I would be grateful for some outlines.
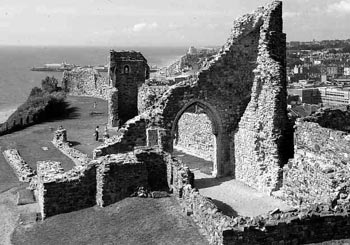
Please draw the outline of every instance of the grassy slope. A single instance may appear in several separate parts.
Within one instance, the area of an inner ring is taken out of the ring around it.
[[[39,223],[28,229],[18,227],[12,236],[12,241],[14,245],[26,244],[24,245],[39,244],[55,245],[64,244],[209,244],[206,240],[199,232],[197,227],[191,218],[184,215],[179,206],[174,198],[151,199],[133,198],[128,198],[117,203],[104,208],[95,207],[56,216],[49,218],[43,222]]]

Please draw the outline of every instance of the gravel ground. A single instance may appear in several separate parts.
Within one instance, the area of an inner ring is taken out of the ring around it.
[[[178,151],[174,151],[174,155],[178,157],[191,168],[195,176],[195,187],[199,189],[200,193],[205,196],[210,197],[225,214],[231,216],[248,216],[252,217],[266,213],[277,208],[282,210],[291,208],[287,204],[264,193],[262,193],[254,189],[239,181],[232,179],[232,177],[214,178],[210,175],[206,174],[211,167],[212,163],[197,157],[189,155],[183,152]]]

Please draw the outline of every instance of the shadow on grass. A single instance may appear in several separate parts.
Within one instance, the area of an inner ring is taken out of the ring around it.
[[[68,102],[65,101],[61,103],[59,108],[53,112],[50,112],[48,115],[48,119],[43,121],[52,121],[68,119],[74,119],[79,118],[81,114],[79,113],[80,109],[81,108],[76,107],[72,107]]]
[[[238,214],[232,207],[221,201],[216,199],[211,199],[218,208],[219,210],[220,211],[225,215],[232,217],[237,217],[238,215]]]

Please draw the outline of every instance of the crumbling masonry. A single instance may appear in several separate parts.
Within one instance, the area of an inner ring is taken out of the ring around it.
[[[350,237],[350,208],[349,195],[350,189],[348,164],[350,151],[346,143],[350,140],[348,121],[342,119],[349,117],[350,113],[327,111],[296,123],[295,138],[295,157],[286,164],[285,144],[286,126],[285,35],[282,31],[282,2],[276,1],[236,20],[230,37],[219,53],[204,63],[198,75],[172,86],[154,103],[142,103],[141,114],[137,116],[137,88],[148,75],[148,66],[142,55],[134,52],[111,52],[110,76],[114,89],[109,93],[110,125],[118,127],[118,134],[94,150],[94,160],[83,161],[66,173],[58,162],[42,162],[37,165],[37,189],[42,218],[95,205],[106,206],[134,194],[138,189],[146,190],[154,196],[159,192],[170,189],[179,200],[186,213],[192,216],[211,244],[302,244]],[[194,177],[189,168],[170,155],[179,119],[192,105],[199,105],[209,117],[216,140],[213,173],[216,177],[232,174],[238,179],[260,190],[271,192],[282,186],[282,175],[284,175],[281,197],[299,207],[283,212],[275,210],[266,215],[254,217],[229,217],[220,212],[212,200],[201,195],[194,187]],[[19,164],[12,164],[17,169],[24,169],[24,177],[28,172],[15,151],[6,153],[17,155],[8,159],[18,159]],[[65,141],[61,130],[57,131],[54,140],[59,146]],[[64,150],[69,154],[76,156],[75,150]]]
[[[199,105],[210,118],[212,125],[212,131],[216,139],[216,152],[214,158],[213,175],[217,177],[227,175],[235,175],[237,179],[241,180],[256,188],[269,192],[276,189],[280,186],[281,168],[284,164],[283,153],[280,147],[284,135],[286,119],[285,50],[285,35],[282,31],[282,7],[280,3],[275,3],[267,8],[260,8],[252,14],[245,15],[235,21],[230,37],[219,53],[204,63],[203,67],[197,75],[170,87],[155,104],[143,112],[140,116],[140,120],[134,120],[132,124],[146,122],[147,145],[152,146],[157,145],[166,151],[172,152],[178,122],[183,113],[193,105]],[[112,152],[108,148],[115,148],[120,142],[120,137],[114,141],[100,147],[96,151],[97,155]],[[135,88],[125,87],[118,87],[118,95],[130,93]],[[139,86],[135,81],[133,86]],[[129,127],[127,122],[124,127]]]

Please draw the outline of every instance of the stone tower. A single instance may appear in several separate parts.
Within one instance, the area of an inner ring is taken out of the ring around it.
[[[112,90],[109,102],[109,114],[110,120],[109,125],[113,127],[118,127],[125,123],[128,120],[138,115],[137,103],[138,93],[138,89],[149,77],[149,67],[145,58],[140,52],[130,51],[123,51],[117,52],[111,49],[110,54],[110,65],[109,69],[110,85],[116,88],[116,90]]]

